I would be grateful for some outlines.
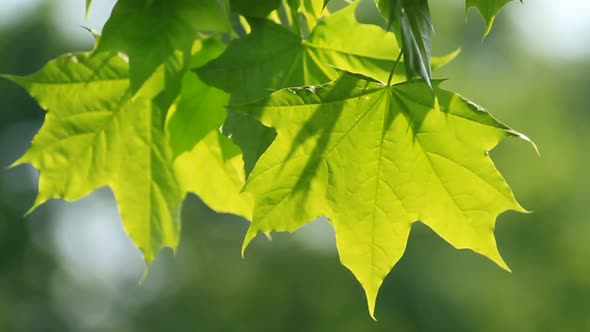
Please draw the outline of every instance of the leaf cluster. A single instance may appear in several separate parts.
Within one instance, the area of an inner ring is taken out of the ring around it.
[[[357,22],[358,0],[338,11],[335,3],[322,0],[119,0],[92,51],[61,56],[47,63],[40,71],[26,77],[5,76],[24,87],[47,113],[44,123],[25,155],[14,164],[29,163],[40,171],[39,192],[34,208],[51,199],[77,200],[104,185],[112,188],[125,229],[149,265],[161,247],[177,248],[180,231],[179,209],[186,193],[195,193],[215,211],[237,214],[251,221],[243,250],[259,232],[292,231],[320,216],[326,216],[334,226],[340,259],[364,287],[372,317],[380,284],[404,252],[411,224],[420,220],[456,247],[474,250],[508,269],[497,250],[493,232],[497,215],[510,209],[524,212],[487,153],[503,139],[512,136],[528,140],[467,99],[442,88],[431,72],[454,58],[456,53],[440,58],[430,56],[434,31],[427,0],[376,0],[376,6],[387,21],[389,29]],[[488,31],[498,10],[510,0],[466,0],[466,7],[475,6],[487,20]]]

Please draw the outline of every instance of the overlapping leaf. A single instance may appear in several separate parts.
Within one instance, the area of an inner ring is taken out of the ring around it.
[[[202,30],[223,31],[229,31],[230,26],[228,21],[216,0],[119,0],[115,6],[110,17],[105,26],[96,51],[108,51],[123,52],[129,55],[131,87],[136,90],[161,66],[165,66],[166,74],[167,93],[173,95],[178,92],[178,82],[187,60],[191,55],[190,51],[198,31]]]
[[[186,192],[195,192],[214,209],[250,217],[252,208],[252,199],[246,194],[239,194],[244,181],[242,158],[238,148],[220,134],[219,129],[225,117],[224,105],[229,98],[224,92],[205,85],[191,73],[186,74],[182,91],[168,116],[167,127],[174,134],[168,134],[165,129],[164,113],[153,100],[161,93],[163,78],[157,73],[148,80],[136,94],[130,87],[128,65],[124,57],[106,52],[94,54],[85,53],[63,56],[47,64],[41,71],[26,77],[10,77],[25,88],[48,112],[43,126],[27,152],[16,164],[30,163],[40,171],[39,192],[35,207],[52,198],[75,200],[102,186],[108,186],[113,190],[125,228],[132,240],[142,251],[148,264],[161,247],[176,247],[180,231],[179,206]],[[215,53],[203,51],[210,56]]]
[[[110,186],[119,204],[119,210],[126,230],[135,243],[143,252],[147,261],[151,261],[159,249],[164,246],[175,247],[178,241],[180,225],[177,219],[179,205],[184,195],[171,166],[171,157],[161,125],[162,112],[151,100],[158,91],[156,83],[149,83],[135,95],[129,94],[128,65],[122,57],[104,52],[94,56],[87,53],[63,56],[50,62],[40,71],[27,77],[13,79],[27,89],[43,108],[48,111],[43,126],[34,139],[30,148],[18,163],[30,163],[40,171],[39,192],[35,207],[52,198],[76,200],[103,186]]]
[[[282,90],[254,103],[232,106],[231,110],[248,114],[277,131],[277,137],[256,164],[244,188],[255,195],[254,218],[244,243],[245,247],[258,232],[292,231],[321,215],[328,216],[335,229],[338,248],[342,263],[352,271],[365,289],[370,312],[372,316],[378,290],[384,278],[404,252],[411,224],[416,221],[423,222],[457,248],[468,248],[488,257],[502,267],[507,268],[497,249],[493,233],[496,216],[509,209],[523,211],[487,153],[504,138],[510,136],[524,137],[497,121],[485,111],[458,95],[434,86],[438,101],[424,82],[418,81],[403,83],[389,87],[345,75],[334,82],[321,87]]]
[[[375,0],[402,44],[404,69],[395,72],[391,85],[385,86],[400,50],[394,34],[372,25],[360,24],[354,16],[359,1],[320,21],[327,0],[291,0],[229,1],[234,11],[247,16],[253,33],[231,42],[226,51],[217,36],[192,43],[200,30],[230,32],[230,23],[218,0],[118,0],[94,53],[69,54],[58,58],[30,77],[8,77],[24,86],[47,112],[46,120],[28,152],[15,164],[30,163],[40,171],[39,194],[34,207],[56,197],[74,201],[103,186],[109,186],[115,195],[124,226],[149,263],[161,247],[177,247],[179,233],[178,209],[187,191],[198,194],[211,208],[253,219],[243,248],[260,232],[292,231],[321,215],[331,218],[341,259],[363,285],[372,316],[380,284],[404,252],[411,224],[420,220],[457,248],[469,248],[508,268],[497,251],[493,231],[497,215],[509,209],[523,211],[487,153],[507,136],[526,137],[508,128],[474,104],[431,83],[431,69],[453,58],[431,59],[432,26],[427,0]],[[487,35],[497,12],[510,0],[466,0],[466,7],[476,7],[487,21]],[[295,25],[292,31],[263,18],[282,4]],[[312,32],[306,37],[298,23],[302,14]],[[222,130],[241,146],[244,154],[224,135]],[[244,192],[240,191],[245,183],[245,170],[250,174]],[[224,106],[232,100],[228,120]]]
[[[231,97],[234,102],[257,99],[266,96],[272,92],[282,88],[326,83],[338,77],[340,70],[361,74],[382,82],[386,82],[400,50],[393,34],[373,25],[361,24],[356,20],[355,13],[357,2],[333,14],[322,20],[305,40],[291,31],[268,20],[253,21],[251,34],[243,38],[232,41],[225,52],[219,57],[201,68],[197,72],[200,78],[205,82],[231,93]],[[433,67],[437,68],[452,60],[456,53],[451,56],[433,59]],[[404,70],[397,70],[393,82],[405,81],[406,77]]]
[[[360,24],[355,20],[356,3],[328,17],[317,25],[306,41],[286,28],[267,20],[252,21],[252,33],[246,37],[231,42],[225,53],[197,71],[203,81],[231,93],[232,101],[253,100],[265,96],[273,91],[287,87],[321,84],[331,81],[338,76],[337,68],[365,75],[385,82],[395,62],[395,57],[399,51],[394,35],[374,25]],[[397,76],[399,81],[404,76]]]
[[[174,160],[174,167],[186,190],[196,194],[211,208],[219,212],[230,213],[250,219],[253,211],[253,198],[247,193],[241,192],[245,179],[243,157],[239,147],[233,144],[230,139],[223,135],[220,130],[227,116],[225,106],[229,100],[229,95],[223,91],[203,83],[193,72],[185,73],[181,92],[171,109],[166,125]],[[223,52],[226,46],[216,37],[198,40],[193,46],[191,68],[198,68]]]
[[[340,72],[337,68],[370,77],[382,82],[386,82],[395,63],[395,57],[399,52],[394,34],[372,25],[358,23],[354,15],[358,2],[323,19],[315,28],[306,40],[285,28],[267,20],[254,22],[252,34],[231,42],[223,54],[197,71],[203,81],[231,93],[232,102],[241,102],[265,97],[272,92],[282,88],[326,83],[338,77]],[[230,112],[226,129],[243,150],[247,170],[249,170],[274,137],[274,132],[249,119],[238,118]],[[446,57],[433,59],[434,68],[440,67],[455,57],[456,52]],[[398,82],[406,79],[404,69],[396,71],[393,81]]]

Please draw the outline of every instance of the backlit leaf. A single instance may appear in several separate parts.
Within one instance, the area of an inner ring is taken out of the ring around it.
[[[171,153],[161,125],[162,112],[151,100],[158,91],[155,84],[147,83],[144,89],[133,95],[129,91],[128,65],[122,57],[104,52],[94,56],[87,53],[63,56],[48,63],[41,71],[26,77],[12,79],[27,89],[47,113],[44,124],[27,152],[16,164],[29,163],[40,171],[39,190],[35,207],[50,199],[61,198],[70,201],[80,199],[101,186],[110,186],[115,196],[126,231],[143,253],[148,264],[161,247],[176,247],[180,232],[179,209],[184,193],[171,166]]]
[[[203,81],[231,93],[231,98],[234,103],[257,99],[268,95],[272,92],[282,88],[309,85],[320,85],[337,78],[340,73],[336,68],[364,75],[382,82],[386,82],[395,63],[395,56],[400,53],[394,34],[374,25],[357,23],[355,12],[358,2],[323,19],[314,29],[308,39],[302,40],[299,36],[285,28],[267,20],[259,21],[253,27],[253,32],[244,38],[232,41],[222,55],[196,71]],[[251,120],[240,118],[230,112],[226,126],[226,131],[242,149],[245,159],[246,169],[250,170],[253,164],[266,149],[274,137],[273,131]],[[438,68],[454,58],[459,52],[455,52],[448,56],[433,59],[434,68]],[[406,80],[404,66],[400,66],[393,78],[393,82],[400,82]]]
[[[480,13],[486,22],[486,28],[485,35],[487,35],[491,30],[494,21],[497,14],[503,6],[512,1],[513,0],[466,0],[466,9],[469,9],[471,7],[475,7]]]
[[[197,32],[201,30],[224,31],[229,31],[229,23],[216,0],[119,0],[115,6],[111,15],[105,26],[97,48],[97,52],[106,51],[124,52],[129,56],[131,87],[136,90],[161,66],[165,66],[167,85],[171,95],[177,94],[179,87],[178,82],[191,54],[191,48],[196,37]]]
[[[496,217],[507,209],[523,211],[487,153],[508,136],[527,138],[500,123],[479,107],[458,95],[434,86],[438,101],[424,82],[417,80],[388,87],[346,75],[325,86],[281,90],[262,100],[248,104],[231,106],[231,110],[247,114],[277,131],[277,137],[256,164],[247,181],[245,189],[256,197],[252,224],[244,242],[245,247],[258,232],[293,231],[321,215],[328,216],[335,229],[338,248],[342,263],[351,270],[364,287],[371,316],[380,284],[403,253],[412,223],[420,220],[457,248],[467,248],[486,256],[502,267],[508,269],[497,249],[493,233]]]
[[[26,77],[8,77],[24,87],[48,113],[43,126],[25,155],[15,164],[30,163],[40,171],[39,193],[34,208],[50,199],[61,198],[70,201],[80,199],[101,186],[110,186],[115,196],[125,229],[150,264],[161,247],[177,248],[180,230],[179,207],[187,191],[195,193],[212,208],[222,212],[232,213],[249,218],[252,212],[252,199],[248,193],[240,193],[245,177],[241,153],[237,147],[219,131],[226,114],[224,107],[230,97],[225,92],[203,84],[191,71],[185,75],[181,92],[172,105],[166,122],[163,112],[155,101],[163,86],[162,75],[153,75],[136,94],[130,88],[128,65],[125,57],[107,52],[94,54],[86,53],[66,55],[50,62],[41,71]],[[193,63],[205,62],[216,53],[206,45],[215,45],[206,41],[198,46]]]

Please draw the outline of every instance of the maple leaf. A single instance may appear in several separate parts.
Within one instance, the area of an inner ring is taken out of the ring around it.
[[[108,51],[124,52],[129,56],[131,88],[135,91],[161,66],[165,66],[167,83],[168,87],[166,92],[173,98],[179,90],[178,82],[182,77],[182,71],[191,55],[190,51],[198,31],[202,30],[221,31],[227,31],[231,29],[227,18],[215,0],[120,0],[114,7],[110,17],[105,25],[97,46],[97,52]]]
[[[511,190],[497,170],[488,154],[502,139],[512,136],[528,139],[499,122],[482,109],[457,94],[434,87],[436,99],[424,81],[414,81],[387,86],[345,75],[332,83],[319,87],[281,90],[264,99],[252,103],[229,106],[232,111],[245,113],[277,131],[277,137],[258,161],[248,178],[244,189],[255,196],[255,208],[252,223],[244,241],[244,249],[258,232],[291,231],[322,215],[327,216],[334,227],[338,249],[342,263],[353,272],[365,290],[370,314],[374,316],[374,307],[378,291],[384,278],[403,254],[412,222],[420,221],[427,225],[456,248],[468,248],[489,258],[505,269],[506,265],[498,252],[493,233],[496,216],[507,210],[525,211],[516,201]]]
[[[288,87],[324,84],[337,78],[340,73],[339,69],[367,76],[382,82],[386,82],[395,64],[394,57],[400,52],[394,34],[374,25],[361,24],[356,20],[355,12],[359,3],[357,2],[321,20],[306,39],[281,26],[267,20],[251,21],[253,29],[252,34],[231,42],[222,55],[195,71],[203,81],[230,93],[232,102],[236,103],[254,100],[264,97],[277,90]],[[260,155],[274,139],[274,132],[251,119],[242,117],[230,112],[224,129],[242,149],[247,172],[249,172]],[[443,57],[436,57],[432,59],[433,68],[438,68],[451,61],[459,53],[457,51]],[[393,82],[400,82],[406,80],[405,72],[401,67],[393,77]]]
[[[125,229],[135,244],[143,253],[147,264],[151,262],[161,247],[177,248],[180,229],[179,208],[186,192],[195,192],[213,208],[247,217],[251,216],[252,204],[249,194],[239,194],[245,178],[240,150],[218,131],[225,117],[224,105],[229,98],[224,92],[205,85],[191,72],[185,75],[183,88],[165,120],[164,113],[154,100],[161,93],[164,73],[162,67],[135,93],[130,89],[129,68],[125,58],[113,53],[102,52],[65,55],[48,63],[41,71],[26,77],[7,77],[23,86],[48,112],[43,125],[26,154],[14,164],[30,163],[40,171],[39,192],[33,209],[49,199],[60,198],[70,201],[76,200],[103,186],[109,186],[113,191]],[[201,53],[209,57],[216,55],[208,49]],[[193,62],[202,62],[197,56]]]
[[[394,58],[399,52],[394,34],[374,25],[358,23],[354,15],[358,2],[325,18],[313,29],[309,37],[305,40],[288,29],[268,20],[251,20],[252,33],[242,38],[232,41],[222,55],[199,69],[197,73],[203,81],[230,93],[232,101],[236,102],[255,99],[266,96],[274,91],[282,88],[326,83],[338,77],[339,72],[336,68],[364,75],[382,81],[386,81],[395,63]],[[397,74],[397,80],[406,79],[402,74]]]
[[[486,30],[484,36],[487,36],[491,30],[494,21],[497,14],[503,6],[512,1],[513,0],[466,0],[466,11],[471,7],[475,7],[486,21]]]
[[[62,198],[71,202],[83,197],[99,187],[108,186],[112,189],[119,206],[119,211],[127,232],[134,242],[144,253],[146,261],[150,262],[159,248],[165,246],[176,247],[180,226],[177,217],[183,193],[171,167],[171,154],[165,143],[164,132],[156,125],[161,122],[162,111],[152,102],[154,84],[149,84],[135,95],[129,93],[128,65],[122,57],[104,52],[93,56],[88,53],[66,55],[49,62],[41,71],[26,77],[11,77],[14,81],[23,86],[47,112],[44,124],[34,139],[28,151],[16,164],[29,163],[40,171],[39,192],[33,209],[51,198]]]

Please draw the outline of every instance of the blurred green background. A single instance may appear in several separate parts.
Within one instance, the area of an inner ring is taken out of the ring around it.
[[[433,53],[441,55],[462,46],[461,56],[435,76],[452,78],[443,84],[482,105],[505,122],[530,136],[540,148],[540,157],[525,143],[508,139],[492,155],[523,205],[533,214],[506,213],[500,216],[496,233],[500,250],[514,272],[505,272],[486,259],[471,252],[455,250],[420,223],[413,228],[407,252],[387,278],[377,301],[377,323],[368,316],[363,292],[351,274],[338,262],[331,228],[326,221],[316,221],[292,235],[276,234],[271,242],[257,238],[243,261],[239,248],[248,223],[234,216],[215,214],[193,196],[188,196],[182,211],[183,231],[177,258],[169,251],[161,252],[144,284],[138,285],[144,267],[140,254],[124,235],[111,192],[105,188],[75,203],[50,202],[24,218],[36,195],[37,173],[30,166],[7,167],[24,153],[43,120],[43,113],[23,90],[5,80],[0,80],[0,331],[406,331],[590,331],[590,224],[586,209],[590,195],[589,156],[590,146],[588,94],[590,89],[590,4],[582,0],[513,2],[502,11],[490,36],[482,41],[483,23],[473,10],[464,16],[463,0],[430,0],[437,34]],[[115,1],[96,1],[88,21],[84,19],[84,0],[2,0],[0,4],[0,73],[29,74],[62,52],[89,49],[92,38],[80,25],[100,29]],[[374,10],[367,1],[365,17]]]

